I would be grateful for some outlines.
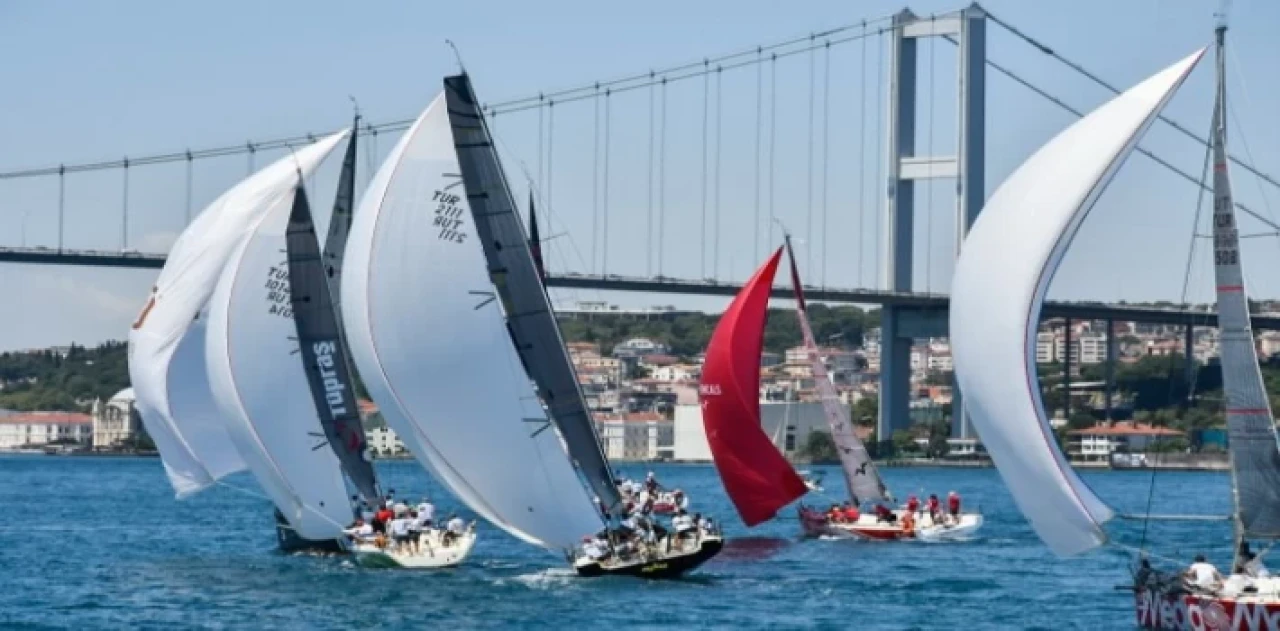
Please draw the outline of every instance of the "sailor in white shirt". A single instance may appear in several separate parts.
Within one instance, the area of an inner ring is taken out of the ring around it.
[[[418,518],[419,523],[425,525],[425,529],[434,526],[434,519],[435,509],[434,505],[430,503],[428,499],[424,498],[421,503],[417,506]]]
[[[672,520],[672,526],[677,534],[681,534],[693,530],[695,527],[692,517],[688,515],[685,511],[680,510]]]
[[[344,530],[343,532],[357,542],[365,542],[374,539],[374,532],[372,527],[369,523],[362,519],[357,519],[353,527]]]
[[[409,530],[412,520],[404,516],[400,516],[392,520],[389,525],[389,531],[398,549],[408,547],[411,542]]]
[[[1193,562],[1184,574],[1186,581],[1193,587],[1206,591],[1215,592],[1222,586],[1223,577],[1213,564],[1208,563],[1203,555],[1196,555],[1194,564]]]

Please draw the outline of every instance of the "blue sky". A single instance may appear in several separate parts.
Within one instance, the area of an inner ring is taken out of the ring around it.
[[[64,3],[11,0],[0,4],[0,112],[0,171],[168,152],[329,130],[347,123],[353,94],[371,122],[411,118],[439,91],[441,77],[457,69],[444,38],[457,42],[483,101],[496,102],[687,62],[891,14],[902,7],[895,2],[509,2],[470,3],[283,1]],[[814,126],[810,133],[810,55],[805,53],[763,65],[761,149],[756,148],[756,67],[723,72],[720,116],[715,116],[716,80],[710,81],[708,172],[719,162],[720,224],[714,224],[716,184],[702,177],[703,81],[697,78],[667,86],[664,275],[744,279],[763,256],[754,219],[757,185],[761,203],[760,241],[769,240],[768,207],[798,236],[809,282],[846,287],[876,285],[878,148],[883,132],[874,122],[883,94],[875,66],[884,38],[848,42],[830,48],[830,94],[824,99],[825,52],[812,54]],[[494,123],[508,168],[522,197],[531,179],[552,219],[551,265],[557,269],[639,275],[658,271],[649,233],[649,90],[609,97],[608,261],[592,264],[593,218],[603,234],[603,170],[596,156],[596,109],[604,100],[558,105],[553,135],[537,111],[498,116]],[[1197,195],[1194,187],[1135,155],[1094,210],[1054,282],[1052,297],[1109,300],[1179,299]],[[1132,85],[1211,40],[1213,2],[1182,0],[1041,2],[993,0],[984,7],[1121,88]],[[0,312],[0,349],[123,338],[155,272],[5,265],[0,272],[11,307]],[[1280,4],[1265,0],[1235,0],[1231,13],[1232,149],[1272,175],[1280,175],[1280,88],[1274,78],[1280,63]],[[988,72],[987,191],[1074,118],[1002,76]],[[164,249],[180,229],[187,211],[185,165],[177,164],[130,169],[128,246],[144,250]],[[66,247],[120,249],[123,173],[115,170],[66,178]],[[57,178],[0,180],[0,244],[53,246],[57,243]],[[952,182],[940,181],[918,192],[916,286],[946,292],[952,260]],[[954,47],[921,44],[920,97],[935,106],[920,105],[919,149],[947,153],[954,147]],[[988,55],[1076,107],[1088,111],[1109,94],[991,24]],[[248,170],[246,155],[196,162],[190,194],[196,211]],[[1208,128],[1213,66],[1204,62],[1166,112],[1196,131]],[[1254,296],[1280,296],[1280,278],[1261,273],[1280,266],[1280,239],[1248,239],[1244,254]],[[1177,165],[1198,174],[1203,150],[1161,125],[1143,142]],[[1261,212],[1280,217],[1280,194],[1238,169],[1234,173],[1238,199]],[[724,300],[570,292],[558,299],[604,299],[631,305],[674,303],[715,311]],[[1210,268],[1201,243],[1192,276],[1192,299],[1208,300]],[[333,163],[315,181],[317,199],[331,198]],[[923,15],[959,8],[956,2],[918,2],[912,9]],[[827,178],[822,178],[823,104],[829,98]],[[362,178],[381,160],[367,143]],[[704,184],[709,228],[701,231]],[[828,200],[825,232],[820,207],[824,189]],[[769,120],[775,120],[771,178]],[[386,152],[394,139],[381,137],[378,152]]]

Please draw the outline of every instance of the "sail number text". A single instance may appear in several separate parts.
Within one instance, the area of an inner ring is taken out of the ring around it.
[[[444,241],[459,243],[463,243],[468,235],[462,230],[464,225],[463,216],[464,209],[458,204],[461,200],[459,195],[440,190],[436,190],[431,200],[437,204],[434,213],[434,219],[432,225],[439,230],[437,238]]]
[[[267,276],[267,280],[264,286],[267,290],[268,313],[286,318],[293,318],[289,278],[289,272],[287,266],[270,266]]]

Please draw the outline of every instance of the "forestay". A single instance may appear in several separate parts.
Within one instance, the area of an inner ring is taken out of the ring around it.
[[[467,75],[445,78],[445,91],[458,159],[477,235],[483,246],[489,274],[503,305],[511,340],[567,446],[570,455],[599,499],[616,512],[620,507],[620,495],[564,344],[505,177]]]
[[[205,373],[205,338],[197,317],[207,303],[224,264],[247,231],[275,202],[291,193],[299,171],[308,176],[345,135],[345,131],[323,139],[273,163],[227,191],[205,209],[177,239],[143,309],[132,326],[129,338],[129,372],[142,422],[158,448],[169,480],[180,498],[199,491],[223,477],[246,467],[227,435],[210,394]]]
[[[511,343],[464,195],[444,98],[439,96],[404,135],[375,176],[356,213],[348,243],[342,287],[345,326],[355,364],[384,417],[415,457],[475,512],[524,541],[554,549],[571,549],[583,535],[600,530],[602,523],[538,401]]]
[[[313,222],[304,191],[300,190],[291,212],[286,238],[287,248],[287,281],[298,349],[322,431],[316,438],[317,443],[323,439],[363,498],[372,505],[381,497],[375,472],[372,466],[349,367],[347,346],[341,332]],[[341,239],[345,246],[346,230]]]
[[[1058,555],[1080,553],[1106,541],[1101,525],[1114,514],[1075,474],[1059,449],[1045,413],[1036,372],[1035,351],[1041,308],[1050,282],[1076,232],[1106,184],[1198,60],[1203,49],[1123,93],[1057,135],[1010,175],[989,199],[964,244],[952,284],[950,331],[956,372],[967,409],[1015,501],[1042,540]]]
[[[840,457],[843,475],[852,501],[856,506],[863,502],[888,501],[892,499],[865,446],[857,437],[846,406],[841,402],[828,374],[824,362],[820,356],[807,314],[807,306],[790,237],[786,236],[786,244],[790,265],[792,285],[797,302],[797,316],[814,381],[832,437]]]
[[[1213,225],[1215,274],[1221,357],[1229,444],[1233,473],[1239,537],[1280,539],[1280,456],[1272,413],[1260,370],[1249,314],[1247,294],[1243,276],[1239,237],[1228,170],[1226,143],[1226,124],[1223,50],[1219,42],[1218,63],[1218,91],[1215,103],[1213,129],[1214,205]]]

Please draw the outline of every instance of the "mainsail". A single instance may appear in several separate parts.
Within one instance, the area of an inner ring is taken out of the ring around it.
[[[1260,370],[1250,318],[1240,252],[1240,244],[1229,177],[1226,144],[1227,125],[1223,39],[1226,27],[1219,27],[1217,34],[1217,91],[1214,111],[1212,144],[1214,199],[1213,231],[1214,241],[1214,261],[1221,358],[1229,445],[1234,482],[1238,537],[1261,539],[1280,539],[1280,457],[1274,420]]]
[[[601,502],[615,512],[620,509],[620,495],[565,347],[503,171],[469,80],[465,74],[446,78],[444,82],[449,116],[466,194],[475,222],[476,233],[482,244],[490,276],[503,306],[512,341],[563,439],[572,458]]]
[[[299,171],[308,176],[347,133],[343,131],[325,138],[273,163],[231,188],[201,212],[176,241],[144,307],[129,334],[129,370],[140,416],[158,449],[170,481],[180,498],[200,491],[222,477],[246,468],[218,417],[206,377],[204,329],[200,315],[228,258],[250,227],[277,201],[291,194]]]
[[[471,217],[479,215],[466,199],[444,96],[437,98],[403,136],[374,177],[354,218],[345,259],[346,273],[342,285],[344,321],[354,363],[386,419],[415,457],[461,500],[486,519],[524,541],[558,550],[572,548],[584,534],[597,532],[603,524],[548,420],[513,346]]]
[[[259,483],[292,526],[304,538],[318,540],[337,538],[352,515],[340,466],[333,452],[325,446],[325,436],[312,397],[303,363],[298,359],[299,343],[291,306],[285,235],[291,214],[307,212],[305,194],[299,185],[295,194],[279,199],[251,231],[227,263],[210,301],[206,354],[211,388],[230,436]]]
[[[773,280],[782,252],[781,247],[750,279],[722,316],[708,344],[699,389],[707,440],[718,472],[728,494],[745,524],[750,527],[771,519],[778,510],[805,494],[808,488],[761,428],[759,397],[761,352],[769,298]]]
[[[790,237],[786,235],[786,247],[790,263],[792,285],[797,301],[797,315],[815,384],[833,440],[839,453],[843,473],[851,501],[856,505],[871,501],[891,501],[892,497],[874,465],[864,444],[857,437],[847,409],[840,399],[827,373],[825,364],[819,354],[807,314],[807,306]]]
[[[310,389],[323,431],[323,439],[332,450],[361,496],[373,504],[381,495],[374,470],[370,461],[347,357],[348,351],[341,332],[310,210],[303,190],[300,188],[290,216],[286,237],[287,249],[287,281],[298,346]],[[341,240],[345,247],[346,233],[344,229]],[[330,230],[330,244],[334,240]]]
[[[1059,449],[1045,412],[1036,373],[1036,344],[1041,308],[1050,282],[1075,234],[1105,186],[1204,52],[1203,48],[1108,102],[1054,137],[1008,177],[989,199],[965,241],[952,283],[950,330],[956,372],[966,408],[1020,510],[1049,548],[1059,555],[1079,553],[1104,543],[1106,536],[1100,526],[1114,514],[1074,472]]]

